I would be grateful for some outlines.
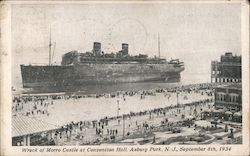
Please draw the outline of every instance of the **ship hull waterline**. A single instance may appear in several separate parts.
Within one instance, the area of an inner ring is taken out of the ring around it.
[[[82,86],[86,85],[109,84],[129,83],[150,82],[156,82],[173,83],[180,82],[181,77],[180,74],[185,68],[175,68],[167,66],[163,67],[160,65],[142,65],[138,66],[132,65],[124,65],[120,68],[119,65],[95,65],[73,66],[31,66],[21,65],[22,80],[23,88],[37,88],[41,87],[44,88],[51,87],[55,88],[60,87],[60,88],[68,86]]]

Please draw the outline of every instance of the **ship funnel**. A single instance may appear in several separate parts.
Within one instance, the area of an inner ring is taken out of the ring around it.
[[[93,47],[93,53],[96,57],[97,56],[101,55],[101,43],[99,42],[94,42]]]
[[[122,52],[123,56],[126,55],[128,55],[128,46],[130,46],[126,43],[122,43]]]
[[[233,56],[232,52],[227,52],[226,51],[225,56],[232,57]]]

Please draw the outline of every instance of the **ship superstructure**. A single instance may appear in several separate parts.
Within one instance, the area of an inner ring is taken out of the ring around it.
[[[116,53],[104,53],[101,48],[101,42],[94,42],[92,51],[83,53],[79,53],[78,51],[72,51],[65,54],[62,57],[61,65],[51,65],[51,64],[42,66],[32,65],[21,65],[21,70],[23,86],[25,88],[29,88],[50,86],[59,87],[73,85],[97,84],[114,83],[141,82],[151,82],[155,81],[172,82],[179,82],[181,77],[180,74],[184,69],[183,61],[181,63],[178,59],[174,60],[168,61],[159,57],[150,58],[146,55],[141,54],[134,56],[129,55],[129,45],[126,43],[122,43],[122,49]]]

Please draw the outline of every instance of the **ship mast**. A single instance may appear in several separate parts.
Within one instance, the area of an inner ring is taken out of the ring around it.
[[[51,63],[53,63],[54,55],[56,46],[56,42],[54,42],[53,53],[52,51]]]
[[[160,60],[160,36],[158,31],[158,56]]]
[[[50,33],[49,46],[49,67],[51,64],[51,49],[52,45],[51,40],[51,26],[50,29]]]

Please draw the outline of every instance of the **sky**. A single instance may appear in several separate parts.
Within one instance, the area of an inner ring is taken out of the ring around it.
[[[218,60],[220,56],[226,52],[232,52],[237,55],[241,55],[241,12],[240,3],[209,3],[205,4],[197,3],[144,3],[136,4],[128,3],[124,4],[118,3],[114,4],[108,3],[87,3],[83,4],[28,4],[12,5],[12,66],[13,70],[12,75],[14,85],[21,82],[20,64],[48,64],[49,48],[49,40],[50,32],[54,50],[53,64],[60,64],[62,55],[67,52],[74,50],[81,52],[91,51],[93,46],[93,42],[97,41],[102,43],[102,49],[105,53],[116,52],[121,49],[121,43],[129,43],[129,52],[131,55],[146,54],[152,57],[158,54],[158,33],[160,38],[161,57],[169,59],[174,58],[178,58],[185,63],[185,70],[182,75],[183,80],[188,81],[195,81],[195,77],[199,75],[203,75],[203,81],[209,81],[210,69],[211,60]]]

